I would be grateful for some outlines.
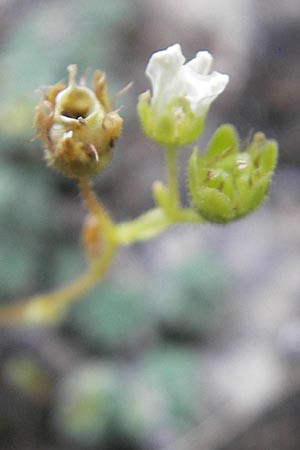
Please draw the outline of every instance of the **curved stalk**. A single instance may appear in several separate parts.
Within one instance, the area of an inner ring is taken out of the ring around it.
[[[168,175],[170,194],[174,203],[170,213],[162,208],[153,208],[132,221],[116,224],[112,221],[95,194],[88,179],[80,179],[78,183],[80,192],[89,213],[97,218],[99,226],[99,232],[103,241],[99,252],[91,258],[87,271],[68,285],[52,292],[35,296],[10,306],[0,308],[0,325],[44,323],[55,322],[63,316],[69,305],[75,302],[94,287],[104,276],[112,261],[118,245],[128,245],[135,242],[148,240],[157,236],[173,224],[186,222],[193,223],[204,221],[201,217],[191,209],[178,208],[178,192],[176,166],[176,156],[170,152],[169,156]]]
[[[68,305],[74,302],[94,287],[103,277],[110,265],[117,247],[117,243],[114,237],[114,226],[108,215],[97,198],[91,187],[89,179],[82,179],[78,182],[81,195],[90,214],[96,216],[99,222],[100,230],[103,235],[103,245],[100,252],[91,259],[89,266],[86,272],[68,285],[47,294],[38,295],[22,301],[17,304],[1,308],[0,311],[0,325],[10,325],[16,323],[38,323],[55,321],[63,315]]]
[[[73,282],[62,288],[46,294],[38,295],[20,302],[17,304],[0,309],[0,325],[9,325],[21,323],[26,324],[48,322],[52,322],[58,320],[63,315],[70,304],[75,302],[83,295],[92,289],[103,277],[109,267],[114,255],[117,246],[111,242],[106,247],[100,257],[94,259],[87,271]]]

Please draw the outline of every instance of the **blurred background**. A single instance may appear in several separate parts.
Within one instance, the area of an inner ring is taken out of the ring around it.
[[[151,184],[156,179],[164,179],[163,153],[142,135],[135,110],[138,94],[150,87],[143,71],[152,52],[179,42],[188,60],[199,50],[207,48],[215,57],[214,69],[231,75],[230,85],[210,110],[206,130],[198,145],[203,145],[217,126],[223,122],[235,123],[243,140],[251,130],[263,130],[268,137],[277,139],[280,147],[280,162],[269,197],[264,206],[245,220],[225,226],[208,225],[177,227],[151,242],[121,249],[105,282],[70,310],[67,316],[55,325],[30,328],[6,326],[0,330],[0,450],[47,450],[172,450],[298,450],[300,445],[300,170],[300,10],[298,0],[209,0],[114,0],[109,2],[104,0],[0,0],[0,297],[2,306],[71,281],[84,267],[85,263],[78,240],[84,213],[75,184],[45,167],[41,142],[33,141],[33,108],[39,97],[38,88],[66,79],[66,65],[77,63],[81,72],[98,68],[106,71],[111,95],[115,94],[129,82],[134,81],[133,88],[118,100],[125,123],[123,135],[116,144],[112,165],[94,181],[97,192],[116,221],[134,218],[152,205]],[[182,167],[190,153],[190,149],[181,151]]]

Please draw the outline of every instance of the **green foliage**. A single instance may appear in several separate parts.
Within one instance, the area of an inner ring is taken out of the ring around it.
[[[58,387],[57,392],[56,404],[53,413],[53,420],[55,427],[59,433],[70,439],[83,445],[92,445],[103,440],[112,423],[113,419],[116,415],[116,408],[120,394],[118,377],[115,367],[108,364],[92,364],[76,368],[61,381]]]
[[[2,375],[4,380],[11,386],[28,397],[36,398],[40,400],[44,398],[49,394],[50,384],[49,375],[46,370],[37,359],[33,357],[30,353],[22,352],[23,353],[18,353],[8,358],[4,363],[2,367]]]
[[[42,172],[38,173],[28,164],[23,163],[15,164],[9,163],[3,158],[0,165],[0,232],[2,237],[1,242],[0,264],[1,268],[0,273],[1,295],[7,296],[23,290],[22,295],[24,295],[24,290],[32,283],[40,262],[37,256],[37,252],[41,241],[49,230],[53,195],[48,176]]]
[[[5,241],[1,242],[1,251],[0,262],[1,268],[0,275],[1,295],[5,294],[6,295],[20,291],[32,281],[35,273],[36,265],[34,248],[29,243],[10,233]]]
[[[196,423],[201,407],[198,392],[200,370],[199,355],[194,351],[182,346],[163,345],[148,351],[138,362],[137,372],[123,392],[123,400],[121,406],[119,423],[124,433],[135,438],[150,438],[154,436],[158,439],[167,437],[177,438],[181,433],[186,432]]]
[[[200,336],[207,333],[218,324],[221,314],[222,302],[226,296],[228,284],[226,274],[215,259],[207,255],[186,261],[167,271],[163,271],[159,280],[155,282],[156,290],[156,296],[155,300],[157,318],[171,330],[192,336]]]
[[[81,303],[74,305],[70,318],[70,324],[76,330],[92,344],[112,350],[123,350],[137,345],[140,339],[153,334],[154,318],[144,292],[135,291],[124,286],[117,285],[102,284]]]
[[[93,446],[102,443],[109,434],[127,437],[134,442],[144,442],[148,440],[170,438],[174,439],[197,423],[201,409],[201,396],[199,396],[200,366],[198,353],[182,345],[162,345],[148,351],[136,361],[136,370],[109,362],[95,363],[90,363],[84,366],[76,367],[59,383],[56,392],[56,401],[53,413],[53,422],[57,431],[66,438],[82,445]]]
[[[210,222],[219,223],[225,223],[242,217],[250,213],[262,203],[266,195],[277,161],[277,145],[275,141],[266,139],[262,133],[256,133],[251,143],[242,151],[238,153],[238,138],[234,128],[229,125],[222,125],[215,133],[209,144],[207,149],[203,156],[198,156],[196,148],[190,159],[188,168],[189,186],[192,204],[202,217]]]
[[[38,173],[29,165],[22,164],[16,165],[10,164],[5,161],[1,161],[0,170],[0,227],[9,231],[18,229],[24,231],[36,232],[48,229],[51,215],[51,205],[53,201],[53,194],[51,191],[51,184],[50,177],[42,172]]]
[[[62,244],[55,249],[54,256],[53,272],[52,274],[54,282],[58,286],[66,282],[71,282],[77,274],[84,272],[85,262],[84,257],[81,250],[78,246],[73,245],[73,243],[68,243],[65,239]]]

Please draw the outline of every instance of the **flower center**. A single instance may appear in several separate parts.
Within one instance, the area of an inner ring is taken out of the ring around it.
[[[63,94],[65,94],[61,100],[59,106],[59,114],[71,118],[77,119],[80,117],[85,118],[94,111],[94,103],[86,89],[82,88],[74,88]]]

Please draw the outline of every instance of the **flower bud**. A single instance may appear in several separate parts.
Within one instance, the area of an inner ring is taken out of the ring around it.
[[[212,56],[206,51],[198,52],[195,58],[186,63],[179,44],[175,44],[165,50],[154,53],[150,59],[145,73],[150,78],[152,86],[152,97],[150,91],[141,94],[138,105],[138,112],[143,129],[146,135],[164,146],[177,147],[185,145],[196,140],[203,131],[206,115],[211,104],[214,100],[225,88],[229,80],[229,76],[216,72],[209,74],[212,61]]]
[[[77,68],[74,64],[68,67],[69,79],[67,88],[64,83],[60,83],[50,88],[37,105],[35,117],[35,126],[45,146],[45,153],[48,164],[69,177],[76,178],[93,176],[104,168],[111,158],[111,152],[115,139],[120,135],[122,127],[122,120],[116,111],[112,111],[110,100],[107,93],[107,89],[104,72],[96,71],[93,77],[93,89],[86,87],[84,83],[77,85],[75,79]]]
[[[238,151],[239,144],[235,129],[229,125],[223,125],[216,131],[203,156],[199,158],[196,148],[190,159],[188,168],[189,186],[192,204],[202,217],[212,223],[225,223],[242,217],[248,214],[260,205],[265,197],[277,162],[277,143],[273,140],[267,140],[261,131],[255,134],[251,143],[242,151]]]

